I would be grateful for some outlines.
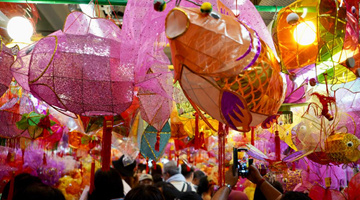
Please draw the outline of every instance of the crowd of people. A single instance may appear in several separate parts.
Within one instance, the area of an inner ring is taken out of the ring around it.
[[[94,189],[91,193],[88,186],[85,188],[80,200],[228,200],[248,200],[247,195],[241,191],[231,190],[239,180],[238,174],[233,175],[231,168],[225,174],[225,186],[217,188],[214,182],[203,172],[199,170],[197,171],[185,164],[178,166],[173,160],[163,165],[163,170],[160,165],[153,166],[149,171],[149,174],[146,173],[146,166],[141,164],[137,165],[135,161],[128,165],[124,165],[124,155],[120,159],[112,162],[113,167],[108,171],[97,170],[94,176]],[[39,178],[28,174],[20,174],[15,177],[13,185],[9,182],[4,189],[1,200],[16,200],[20,199],[35,200],[65,200],[64,195],[57,189],[43,184]],[[308,200],[310,199],[306,194],[292,191],[284,193],[281,184],[276,182],[267,182],[259,172],[252,164],[249,168],[249,174],[246,178],[257,185],[253,200]],[[12,187],[11,195],[9,195],[10,187]]]

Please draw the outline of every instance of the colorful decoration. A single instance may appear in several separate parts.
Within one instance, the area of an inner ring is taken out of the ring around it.
[[[201,5],[200,9],[202,13],[204,13],[208,14],[212,12],[212,7],[211,3],[207,2],[205,2]]]
[[[181,86],[190,102],[205,121],[201,109],[214,118],[236,130],[246,132],[250,130],[250,126],[256,126],[260,124],[267,118],[276,114],[284,98],[285,93],[283,79],[280,75],[280,68],[270,49],[250,27],[231,16],[223,15],[214,12],[204,16],[198,8],[175,7],[167,16],[165,32],[170,41],[174,70],[175,81],[179,81]]]
[[[40,137],[46,138],[53,134],[54,134],[53,130],[50,128],[56,124],[56,122],[51,120],[49,116],[50,114],[48,110],[44,116],[44,114],[40,114],[33,112],[31,112],[27,114],[23,114],[21,118],[16,124],[17,128],[21,130],[28,130],[30,137],[34,139]]]
[[[359,65],[358,64],[359,45],[358,41],[359,35],[359,28],[358,24],[359,20],[359,5],[357,1],[347,0],[343,1],[319,0],[315,1],[299,0],[280,10],[273,26],[273,36],[283,69],[287,73],[297,73],[312,64],[316,64],[316,70],[312,73],[308,73],[307,78],[317,78],[318,83],[325,83],[324,72],[328,75],[327,80],[334,84],[343,83],[355,80],[360,75],[357,71]]]
[[[90,115],[106,115],[119,114],[126,110],[131,104],[133,97],[133,67],[125,65],[119,67],[120,63],[120,54],[119,50],[120,42],[120,29],[112,22],[108,20],[99,18],[93,19],[82,13],[78,12],[72,12],[67,18],[62,31],[58,31],[23,49],[18,54],[17,59],[11,69],[15,78],[24,89],[29,91],[36,97],[55,107],[60,111],[66,110],[77,114]]]
[[[322,164],[347,164],[357,162],[360,158],[360,151],[358,148],[360,141],[355,135],[347,132],[349,130],[345,127],[339,126],[339,122],[349,120],[347,119],[352,117],[344,113],[339,112],[335,97],[331,97],[328,93],[322,94],[318,92],[313,94],[312,102],[310,103],[302,117],[302,122],[293,128],[296,135],[293,140],[294,143],[300,152],[291,155],[284,159],[284,161],[293,161],[306,156],[313,161]]]
[[[170,127],[169,123],[166,123],[161,132],[159,132],[153,127],[149,125],[145,130],[141,138],[140,152],[145,158],[149,158],[156,161],[163,155],[166,146],[171,136]],[[156,149],[156,145],[158,142],[158,149]]]

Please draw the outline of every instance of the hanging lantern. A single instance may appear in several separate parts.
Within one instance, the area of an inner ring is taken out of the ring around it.
[[[238,21],[235,17],[214,13],[205,15],[197,8],[177,7],[170,11],[165,23],[165,32],[170,42],[174,71],[175,80],[179,82],[186,96],[201,117],[206,120],[200,109],[204,111],[212,117],[234,129],[244,132],[250,131],[250,126],[257,126],[269,117],[276,114],[284,98],[284,81],[280,74],[280,67],[270,48],[261,39],[256,32],[244,23]]]
[[[145,130],[141,138],[140,153],[144,156],[156,161],[163,155],[165,148],[171,136],[170,127],[169,123],[167,122],[161,131],[161,132],[158,131],[153,127],[149,125]],[[158,143],[158,150],[156,150],[156,146]]]
[[[90,115],[108,115],[119,114],[126,110],[132,103],[134,85],[133,68],[125,65],[119,67],[120,61],[120,54],[119,50],[120,42],[120,30],[115,24],[108,20],[104,19],[93,19],[80,12],[72,12],[67,18],[62,31],[57,31],[35,43],[19,51],[17,59],[11,69],[15,78],[24,89],[29,91],[36,97],[55,107],[60,111],[70,111],[77,114]]]
[[[306,73],[307,78],[316,78],[319,83],[325,83],[324,73],[328,74],[328,79],[331,83],[336,84],[348,82],[355,80],[360,75],[358,71],[360,61],[359,58],[359,15],[359,5],[357,1],[347,0],[342,1],[322,0],[311,1],[303,0],[299,0],[278,11],[277,18],[273,26],[273,37],[281,63],[283,71],[290,74],[292,73],[301,74]],[[316,69],[310,73],[308,71],[308,66],[314,65]]]

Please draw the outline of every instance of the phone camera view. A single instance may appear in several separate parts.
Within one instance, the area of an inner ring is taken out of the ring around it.
[[[249,171],[248,172],[249,164],[249,157],[247,153],[247,148],[234,148],[233,151],[234,167],[233,172],[235,175],[235,170],[238,170],[238,175],[242,177],[246,177],[248,175]]]

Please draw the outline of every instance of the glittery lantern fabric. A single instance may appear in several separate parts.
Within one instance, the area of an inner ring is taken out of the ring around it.
[[[0,97],[5,93],[9,86],[12,79],[11,70],[10,72],[10,67],[14,61],[14,57],[11,49],[7,48],[3,42],[2,41],[1,36],[0,39]]]
[[[121,44],[120,35],[121,31],[115,24],[108,20],[104,19],[92,19],[84,14],[79,12],[73,12],[67,17],[63,31],[58,31],[30,46],[20,51],[17,59],[12,67],[12,71],[15,78],[24,89],[29,91],[36,97],[55,107],[59,110],[66,110],[77,114],[90,115],[107,115],[123,113],[131,104],[133,97],[134,82],[133,66],[124,65],[120,65],[120,48]]]
[[[26,132],[27,134],[27,131],[19,130],[16,126],[16,122],[21,120],[21,115],[19,114],[7,111],[0,110],[0,137],[7,138],[13,138],[19,136],[23,133]],[[25,135],[24,133],[23,137]]]

